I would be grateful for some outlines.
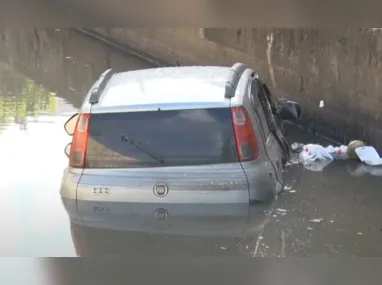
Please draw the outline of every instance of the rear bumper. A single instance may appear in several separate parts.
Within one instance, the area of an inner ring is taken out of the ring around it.
[[[84,184],[94,179],[87,177],[84,182],[81,170],[68,168],[64,172],[60,191],[61,197],[81,201],[107,202],[114,203],[137,203],[170,204],[246,204],[256,201],[262,201],[272,199],[276,193],[276,187],[273,179],[269,178],[269,173],[262,168],[243,167],[246,173],[245,182],[241,176],[239,180],[227,174],[225,183],[220,183],[221,190],[217,190],[213,181],[207,181],[204,189],[187,180],[184,186],[181,177],[168,183],[169,190],[167,195],[163,197],[158,197],[155,193],[153,186],[155,181],[146,182],[144,186],[140,179],[135,179],[118,176],[114,180],[109,177],[107,181],[113,181],[113,184],[109,183],[105,185],[102,180],[102,175],[98,176],[95,183]],[[249,188],[247,183],[249,179]],[[243,171],[241,175],[245,175]],[[132,187],[134,183],[136,186]]]
[[[76,169],[69,167],[68,167],[64,170],[61,182],[60,194],[62,198],[73,199],[75,200],[77,197],[77,189],[83,170],[81,169]]]
[[[81,175],[66,172],[62,181],[60,193],[62,198],[72,199],[80,201],[112,202],[135,203],[154,203],[165,204],[178,203],[186,204],[190,203],[203,204],[220,204],[249,203],[249,195],[247,186],[238,189],[218,190],[210,190],[186,189],[176,190],[172,189],[170,183],[168,194],[163,197],[158,197],[155,193],[153,187],[138,187],[134,188],[115,185],[108,186],[97,184],[91,185],[79,183]]]
[[[276,195],[280,192],[278,188],[280,188],[279,184],[281,185],[272,166],[270,162],[260,162],[260,165],[255,161],[250,162],[242,163],[243,169],[245,172],[248,180],[249,188],[249,197],[250,202],[264,201],[268,201],[273,200]],[[281,176],[282,172],[278,175]]]
[[[248,189],[230,190],[203,190],[189,189],[175,190],[171,188],[171,183],[169,186],[168,195],[159,198],[155,193],[153,187],[138,187],[134,189],[121,186],[108,186],[107,195],[105,192],[106,187],[98,187],[98,189],[102,189],[102,193],[94,194],[94,185],[89,185],[79,184],[77,191],[77,200],[82,201],[117,202],[130,203],[138,203],[179,204],[179,203],[186,204],[190,203],[201,204],[219,204],[242,203],[249,203]]]
[[[185,204],[220,204],[249,203],[248,181],[240,163],[230,163],[228,164],[219,164],[196,166],[170,167],[123,169],[85,169],[78,184],[76,197],[78,201],[89,201],[112,202],[134,203]],[[159,192],[161,188],[165,189],[165,194]],[[69,184],[71,179],[66,179]]]

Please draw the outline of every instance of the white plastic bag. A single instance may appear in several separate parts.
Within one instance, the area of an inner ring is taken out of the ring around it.
[[[327,149],[320,145],[314,144],[308,144],[306,145],[305,145],[299,157],[302,162],[321,160],[327,159],[331,161],[333,158],[331,154],[329,153]]]
[[[365,163],[371,166],[375,166],[382,165],[382,159],[374,148],[370,146],[363,146],[365,147],[360,147],[355,149],[355,151],[360,160]]]
[[[328,164],[332,162],[333,158],[329,152],[328,153],[327,149],[320,145],[314,144],[309,144],[305,145],[302,151],[299,156],[299,159],[303,166],[307,169],[311,171],[319,172],[323,170]]]
[[[334,147],[330,145],[331,146],[329,146],[325,148],[335,160],[345,160],[349,159],[348,152],[348,146],[342,145],[338,147]]]

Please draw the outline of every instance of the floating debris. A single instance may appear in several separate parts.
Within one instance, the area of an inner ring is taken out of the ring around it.
[[[319,103],[319,107],[321,108],[324,107],[324,102],[322,99]]]
[[[325,220],[321,218],[316,218],[311,220],[310,221],[310,222],[315,223],[321,223]]]
[[[220,249],[225,250],[227,250],[227,248],[222,246],[221,245]]]
[[[307,230],[313,230],[313,228],[312,227],[308,227]]]
[[[356,233],[361,236],[364,234],[361,232]]]
[[[285,165],[285,166],[289,166],[298,164],[301,162],[297,159],[299,158],[293,158],[289,160]]]
[[[289,190],[293,187],[290,186],[284,186],[284,190]]]
[[[304,145],[305,144],[296,142],[291,144],[292,151],[297,152],[295,153],[299,153],[303,150],[304,146]]]
[[[275,210],[278,210],[276,211],[283,212],[288,212],[286,211],[288,210],[279,208]]]

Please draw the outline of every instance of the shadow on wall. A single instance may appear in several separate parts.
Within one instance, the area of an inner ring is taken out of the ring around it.
[[[304,111],[301,123],[312,130],[333,137],[340,142],[346,143],[353,139],[363,139],[382,148],[382,96],[382,87],[379,83],[382,79],[382,59],[379,55],[382,50],[382,34],[380,30],[370,29],[246,29],[227,29],[209,28],[204,30],[204,39],[235,50],[251,55],[259,62],[260,72],[274,90],[283,90],[284,95],[300,102]],[[324,107],[320,107],[320,101],[325,102]]]

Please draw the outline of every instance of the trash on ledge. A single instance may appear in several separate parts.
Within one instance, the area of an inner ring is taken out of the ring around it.
[[[365,146],[364,142],[357,140],[353,140],[355,141],[351,141],[348,145],[348,154],[350,158],[354,159],[358,159],[357,153],[355,151],[358,147],[362,147]]]
[[[355,151],[357,155],[361,162],[363,162],[370,166],[377,166],[382,165],[382,159],[374,148],[370,146],[362,146],[364,147],[359,147],[355,149]]]
[[[344,154],[341,154],[341,149],[339,148],[335,148],[332,146],[324,147],[320,145],[316,144],[308,144],[306,145],[305,145],[300,153],[299,157],[301,162],[310,161],[323,160],[325,159],[332,160],[338,157],[339,156],[344,156]],[[346,156],[347,154],[347,148],[346,150]]]
[[[300,143],[293,143],[291,146],[291,147],[293,151],[298,153],[301,152],[304,146],[304,144]]]
[[[299,153],[298,161],[306,168],[312,171],[321,171],[334,160],[358,160],[371,167],[382,166],[382,159],[373,146],[365,146],[364,142],[357,140],[353,140],[347,146],[343,145],[335,147],[331,145],[325,147],[318,144],[310,144],[294,143],[290,146],[294,152]]]

